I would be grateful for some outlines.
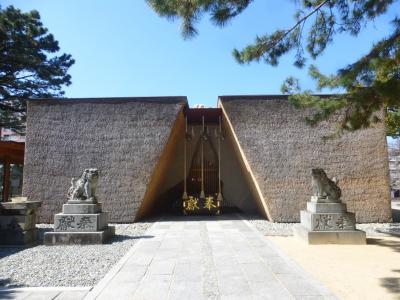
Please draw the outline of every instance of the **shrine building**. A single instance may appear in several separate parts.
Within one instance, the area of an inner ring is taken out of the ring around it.
[[[78,177],[84,168],[97,168],[99,172],[97,197],[109,215],[110,222],[133,222],[156,214],[221,214],[232,212],[258,214],[274,222],[299,222],[300,210],[304,209],[312,194],[311,168],[324,168],[329,177],[336,177],[342,192],[342,201],[347,204],[348,211],[356,213],[358,222],[387,222],[391,220],[388,161],[385,124],[380,122],[371,128],[345,134],[339,138],[327,140],[321,139],[331,131],[333,123],[323,122],[313,128],[305,123],[305,119],[312,111],[308,109],[297,109],[289,103],[287,96],[279,95],[249,96],[219,96],[217,108],[189,108],[186,97],[86,98],[80,99],[37,99],[28,101],[23,194],[31,200],[43,200],[38,222],[52,223],[54,214],[59,213],[67,198],[67,193],[72,177]]]

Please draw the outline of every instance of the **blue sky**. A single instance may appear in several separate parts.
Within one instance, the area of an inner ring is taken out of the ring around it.
[[[300,70],[292,66],[292,55],[284,57],[276,68],[263,64],[238,65],[231,55],[232,48],[240,48],[253,41],[255,36],[281,28],[286,28],[293,23],[294,1],[288,0],[255,0],[247,10],[223,28],[214,27],[206,17],[198,24],[199,34],[196,38],[186,41],[181,38],[179,21],[172,22],[158,16],[154,13],[144,0],[120,0],[116,1],[104,0],[2,0],[1,4],[3,8],[11,4],[24,11],[35,9],[39,11],[44,24],[60,43],[61,51],[72,54],[76,62],[70,71],[73,84],[65,89],[67,97],[171,96],[176,95],[188,97],[190,105],[200,103],[210,106],[215,106],[218,95],[269,94],[279,94],[282,81],[289,76],[295,76],[301,79],[303,88],[313,89],[314,85],[307,74],[307,69]],[[317,60],[316,64],[323,72],[330,73],[350,63],[368,51],[372,43],[377,41],[391,30],[389,22],[400,9],[400,4],[396,3],[388,14],[369,24],[367,28],[356,38],[345,35],[337,36],[334,42],[325,54]]]

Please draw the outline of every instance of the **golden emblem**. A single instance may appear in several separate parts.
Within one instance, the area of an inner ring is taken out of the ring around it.
[[[186,199],[186,210],[194,211],[195,209],[199,209],[198,202],[198,198],[191,196],[190,195],[187,201]]]
[[[211,210],[212,208],[216,208],[216,205],[214,205],[213,198],[212,196],[209,196],[205,198],[204,208],[208,208],[206,209]]]

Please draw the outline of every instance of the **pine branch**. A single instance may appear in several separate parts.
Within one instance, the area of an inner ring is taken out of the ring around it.
[[[322,2],[317,6],[310,12],[302,18],[301,19],[297,21],[297,23],[283,33],[281,37],[272,44],[270,45],[268,45],[269,41],[264,43],[260,44],[260,48],[262,48],[264,46],[270,46],[263,52],[266,52],[273,48],[274,47],[292,32],[299,26],[303,23],[310,17],[320,10],[323,6],[329,2],[330,2],[330,0],[326,0]]]

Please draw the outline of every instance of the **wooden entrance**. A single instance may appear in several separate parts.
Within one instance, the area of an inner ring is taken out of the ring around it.
[[[184,188],[182,197],[183,209],[183,214],[220,214],[223,199],[222,194],[220,175],[220,147],[222,137],[221,122],[221,109],[203,109],[187,109],[185,113],[185,120],[186,124],[185,129],[184,158]],[[189,143],[191,149],[194,147],[194,152],[190,162],[187,153]],[[210,127],[215,129],[215,136],[211,137]],[[186,174],[188,165],[190,166],[188,174]],[[217,145],[213,145],[213,140]]]
[[[205,143],[206,150],[212,150],[210,151],[204,151],[206,154],[204,158],[203,174],[204,176],[204,189],[205,193],[212,195],[218,194],[219,177],[218,176],[218,157],[211,143]],[[188,194],[196,195],[200,195],[201,191],[202,171],[200,142],[199,140],[196,150],[195,154],[193,157],[190,168],[187,185],[187,190]],[[208,155],[211,151],[213,155]]]
[[[23,143],[8,141],[0,141],[0,180],[0,191],[1,189],[0,197],[0,201],[4,202],[9,201],[11,196],[19,196],[22,191],[22,172],[22,168],[24,161],[24,154],[25,144]],[[17,195],[13,193],[17,190]],[[12,184],[16,182],[16,185]]]

